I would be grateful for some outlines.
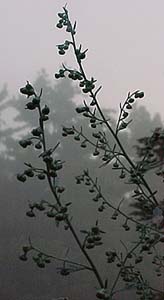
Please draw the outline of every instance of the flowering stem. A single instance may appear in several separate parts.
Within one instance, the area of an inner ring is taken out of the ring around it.
[[[109,124],[104,115],[100,107],[96,96],[91,89],[90,94],[91,98],[93,99],[100,114],[104,123],[105,123],[107,127],[116,141],[122,152],[124,156],[129,163],[133,170],[136,171],[136,168],[132,161],[126,152],[119,139],[117,135]],[[81,73],[85,81],[86,80],[87,82],[87,78],[80,59],[77,54],[77,50],[76,43],[73,31],[73,28],[71,31],[72,43],[74,51],[75,56]],[[153,200],[155,205],[157,206],[158,204],[157,200],[147,182],[143,177],[141,174],[137,174],[137,175],[141,180],[146,188],[150,194]],[[70,21],[69,22],[69,24],[72,29],[72,25]],[[66,12],[68,20],[69,20],[68,14],[67,12]]]
[[[66,216],[65,219],[66,224],[67,224],[72,234],[80,249],[83,254],[89,263],[91,267],[90,270],[92,270],[94,273],[99,283],[101,288],[103,288],[104,285],[100,275],[96,267],[91,258],[83,246],[68,216]],[[46,163],[47,171],[47,177],[50,188],[56,200],[58,205],[61,206],[61,203],[56,191],[53,187],[53,186],[49,172],[49,167],[48,163]],[[40,126],[42,130],[43,145],[43,149],[45,153],[47,149],[46,147],[46,143],[44,129],[44,125],[41,116],[41,109],[39,104],[38,111],[39,109],[40,121]]]
[[[139,247],[142,242],[143,241],[139,241],[126,255],[122,263],[122,267],[124,266],[127,260],[129,255],[130,255]],[[111,288],[110,295],[112,297],[114,293],[114,290],[116,286],[118,281],[121,274],[122,268],[120,268],[120,269]]]
[[[31,250],[33,250],[46,256],[46,257],[54,259],[60,261],[70,264],[75,265],[80,267],[84,267],[82,268],[92,271],[92,270],[93,269],[88,266],[84,264],[78,263],[74,261],[63,258],[58,257],[50,254],[48,254],[38,248],[34,246],[33,245],[30,238],[29,239],[29,244],[31,248]]]

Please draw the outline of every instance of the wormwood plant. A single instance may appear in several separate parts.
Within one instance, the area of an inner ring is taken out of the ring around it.
[[[72,69],[63,64],[55,75],[56,79],[67,77],[77,82],[85,98],[82,104],[76,108],[76,113],[85,118],[91,131],[92,138],[87,137],[81,128],[63,126],[61,135],[80,143],[80,147],[84,148],[88,145],[92,146],[94,157],[99,157],[100,167],[112,167],[113,171],[117,172],[119,179],[124,181],[132,187],[131,199],[138,203],[139,207],[149,212],[142,220],[129,215],[121,209],[121,205],[124,200],[122,196],[118,205],[114,205],[103,193],[103,189],[99,184],[98,178],[94,178],[88,169],[83,170],[82,174],[75,176],[76,184],[86,184],[94,204],[98,203],[98,211],[101,212],[99,219],[91,227],[84,230],[83,220],[81,220],[81,231],[76,229],[69,209],[73,201],[64,202],[62,196],[66,188],[56,183],[61,169],[65,166],[61,159],[55,159],[55,153],[59,145],[59,141],[49,149],[45,134],[45,126],[49,119],[50,109],[47,105],[42,103],[42,90],[38,93],[28,81],[19,91],[27,97],[26,110],[35,110],[38,115],[38,126],[32,129],[29,137],[18,142],[22,148],[35,147],[36,155],[41,162],[39,167],[25,162],[25,170],[17,175],[17,179],[23,183],[30,178],[36,178],[40,180],[47,180],[52,196],[51,200],[42,200],[38,202],[30,202],[26,215],[31,218],[35,217],[37,213],[43,211],[47,218],[54,219],[54,224],[59,225],[70,231],[79,250],[85,259],[85,263],[64,258],[45,252],[34,245],[30,238],[27,245],[23,246],[20,259],[25,262],[30,255],[35,264],[40,268],[44,268],[53,260],[61,262],[60,274],[65,276],[76,270],[85,270],[94,274],[97,285],[94,298],[108,300],[117,299],[117,294],[127,289],[133,288],[136,292],[136,299],[142,300],[157,299],[164,296],[163,292],[150,285],[148,281],[142,273],[142,269],[147,255],[151,255],[152,263],[151,270],[154,275],[159,277],[163,275],[164,261],[161,250],[164,240],[164,207],[162,201],[157,200],[157,192],[152,189],[145,177],[146,172],[153,168],[158,166],[157,175],[163,177],[162,162],[156,148],[157,140],[164,141],[164,136],[162,130],[155,130],[150,138],[148,137],[137,161],[133,160],[126,150],[120,139],[122,132],[127,129],[131,121],[130,112],[134,103],[144,97],[144,92],[139,90],[133,92],[129,92],[126,99],[121,105],[116,127],[111,126],[110,122],[104,114],[97,98],[102,86],[96,88],[96,79],[88,77],[84,69],[83,65],[88,49],[84,50],[81,44],[77,46],[76,39],[76,23],[71,23],[67,8],[63,6],[63,11],[58,14],[59,20],[56,26],[60,29],[65,29],[69,36],[62,44],[57,45],[59,55],[65,55],[68,50],[72,50],[77,62],[77,67]],[[110,228],[104,232],[101,227],[101,218],[105,209],[109,209],[109,215],[113,221],[117,221],[119,217],[123,220],[122,226],[127,233],[133,227],[136,231],[136,238],[127,245],[126,241],[121,241],[122,251],[115,249],[111,246],[107,245],[104,252],[103,236],[110,234]],[[113,279],[104,278],[93,257],[93,252],[103,245],[102,256],[106,257],[106,263],[116,266],[117,274]],[[111,136],[114,142],[111,146]]]

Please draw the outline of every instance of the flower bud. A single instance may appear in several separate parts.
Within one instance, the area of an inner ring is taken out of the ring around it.
[[[126,106],[126,109],[132,109],[132,107],[129,102]]]
[[[57,23],[56,27],[60,29],[64,26],[63,25],[62,23]]]
[[[76,112],[79,113],[88,112],[89,110],[89,108],[85,106],[81,106],[83,107],[76,107]]]
[[[26,212],[26,216],[31,217],[35,217],[35,215],[33,211],[34,210],[29,210],[31,211]]]
[[[20,182],[25,182],[26,180],[26,176],[23,174],[17,174],[17,180],[22,181]]]
[[[128,103],[134,103],[135,99],[134,98],[130,98],[128,101]]]
[[[35,104],[32,102],[28,102],[26,105],[26,109],[33,110],[36,108]]]
[[[28,98],[33,95],[35,95],[35,92],[33,86],[30,84],[29,84],[28,80],[27,83],[25,87],[21,88],[20,89],[20,93],[25,94],[23,95],[27,95]]]
[[[37,266],[40,268],[45,268],[45,266],[44,262],[39,261],[38,263],[37,261]]]
[[[23,140],[19,141],[20,146],[24,148],[25,148],[29,145],[28,144],[26,140]]]
[[[35,128],[31,131],[32,135],[36,136],[40,136],[42,132],[42,130],[39,126],[38,128]]]
[[[45,174],[41,173],[39,174],[38,175],[38,179],[43,180],[45,179]]]
[[[34,175],[34,173],[32,169],[30,167],[28,170],[27,168],[24,172],[24,174],[28,176],[29,177],[33,177]]]
[[[19,256],[19,259],[23,261],[27,261],[27,257],[26,254],[23,254]]]
[[[65,53],[65,51],[63,50],[59,50],[59,54],[62,55],[66,54]]]
[[[44,115],[48,115],[50,111],[49,107],[46,105],[45,106],[42,110],[42,112]]]
[[[41,149],[42,147],[42,145],[39,141],[36,145],[35,143],[35,148],[37,149]]]
[[[58,221],[59,221],[59,222],[64,220],[64,216],[63,213],[58,213],[57,215],[56,213],[55,220]]]
[[[52,211],[48,211],[47,214],[48,217],[51,218],[55,217],[55,213]]]
[[[140,91],[139,91],[135,93],[135,98],[143,98],[144,96],[144,92]]]

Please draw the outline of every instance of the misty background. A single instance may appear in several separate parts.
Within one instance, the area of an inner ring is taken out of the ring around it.
[[[86,227],[94,224],[96,217],[101,219],[102,228],[110,228],[108,237],[104,237],[104,248],[111,244],[118,248],[120,234],[127,239],[127,234],[120,230],[120,226],[112,222],[109,217],[109,212],[104,211],[102,219],[98,209],[98,205],[94,205],[85,187],[76,187],[74,177],[82,172],[85,165],[92,170],[92,174],[99,176],[100,184],[103,183],[103,191],[114,203],[119,202],[121,196],[132,189],[120,181],[118,190],[118,172],[114,173],[110,167],[99,169],[100,161],[90,159],[93,148],[81,149],[79,144],[72,139],[62,137],[62,125],[70,125],[74,123],[78,128],[82,125],[87,135],[92,135],[85,120],[75,114],[75,106],[84,99],[77,87],[68,80],[55,80],[54,76],[63,61],[69,66],[76,67],[72,54],[62,57],[57,54],[56,44],[62,43],[67,35],[55,27],[58,19],[57,14],[66,3],[62,1],[48,1],[44,2],[20,1],[8,2],[0,3],[0,22],[1,44],[0,67],[0,163],[1,167],[0,178],[0,234],[1,238],[0,257],[0,298],[7,300],[51,300],[61,296],[68,296],[72,299],[89,299],[94,296],[95,290],[89,287],[96,286],[94,279],[85,272],[64,278],[57,274],[58,263],[53,263],[44,270],[39,270],[30,258],[27,263],[23,263],[18,259],[22,245],[26,244],[29,235],[37,246],[46,249],[51,253],[65,255],[68,245],[70,246],[69,258],[84,261],[68,233],[63,230],[62,225],[58,230],[54,225],[44,214],[38,214],[36,219],[27,218],[28,200],[39,200],[50,196],[46,183],[31,179],[23,185],[16,180],[16,174],[24,169],[23,161],[34,161],[36,153],[32,148],[25,150],[18,145],[18,141],[37,125],[36,111],[30,112],[24,109],[26,101],[18,92],[28,79],[38,91],[43,87],[43,102],[51,108],[50,121],[47,125],[47,135],[50,146],[61,140],[61,146],[58,152],[59,157],[67,162],[61,174],[61,181],[66,187],[66,194],[62,197],[69,198],[73,202],[72,213],[76,227],[81,230],[81,224],[80,220],[86,217]],[[103,1],[103,3],[71,0],[67,2],[72,20],[77,20],[77,41],[89,50],[84,65],[88,75],[96,78],[103,88],[99,95],[99,101],[105,112],[115,124],[120,101],[126,98],[127,92],[142,89],[145,93],[145,99],[136,104],[131,114],[133,121],[130,127],[130,134],[122,133],[122,140],[126,145],[127,150],[135,156],[135,149],[131,146],[136,144],[137,138],[151,134],[153,129],[159,126],[163,126],[163,82],[164,78],[162,16],[164,5],[162,1],[158,1],[158,6],[152,1],[139,1],[133,3],[129,1]],[[162,197],[162,185],[156,176],[149,174],[148,179],[151,186],[158,185],[158,198]],[[99,268],[104,261],[105,269],[101,269],[105,277],[109,274],[113,275],[109,265],[105,266],[105,258],[103,255]],[[95,254],[95,259],[101,255],[102,249],[98,249]],[[128,199],[124,209],[128,209]],[[133,233],[129,233],[129,241]],[[154,277],[148,274],[153,281]],[[161,280],[157,285],[161,286]]]
[[[164,119],[163,106],[163,93],[164,71],[163,55],[164,51],[163,22],[163,16],[164,4],[162,0],[157,3],[152,0],[126,1],[84,1],[68,0],[67,3],[72,21],[77,19],[77,39],[84,47],[89,49],[85,65],[88,76],[94,76],[103,87],[100,96],[100,103],[106,107],[111,107],[118,108],[118,104],[125,98],[128,91],[133,90],[140,89],[145,91],[146,96],[144,103],[148,108],[151,113],[160,111]],[[58,0],[54,1],[31,1],[19,0],[11,1],[7,0],[0,3],[0,24],[1,48],[0,63],[1,69],[0,80],[0,84],[7,83],[11,94],[16,94],[20,86],[27,80],[33,81],[36,77],[36,73],[43,67],[46,69],[51,79],[63,60],[73,67],[75,62],[72,58],[72,53],[66,57],[58,57],[56,49],[56,45],[64,40],[65,36],[64,31],[57,30],[55,26],[57,22],[57,14],[65,4],[65,1]]]

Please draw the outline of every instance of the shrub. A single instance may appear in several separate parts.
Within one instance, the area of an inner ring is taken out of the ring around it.
[[[54,260],[61,261],[62,265],[59,269],[61,275],[66,276],[75,271],[86,270],[94,274],[97,284],[95,292],[97,299],[114,300],[121,291],[134,288],[136,292],[136,299],[156,299],[163,296],[162,291],[158,291],[156,287],[150,285],[142,270],[147,255],[151,255],[152,261],[152,271],[158,277],[162,276],[164,265],[164,257],[160,252],[161,246],[164,241],[164,207],[162,201],[157,201],[156,192],[150,186],[145,177],[146,172],[155,167],[159,167],[156,175],[163,176],[161,157],[161,152],[155,148],[160,138],[160,146],[163,140],[163,131],[155,130],[152,136],[139,141],[145,143],[145,148],[137,147],[139,158],[136,163],[127,152],[120,139],[122,132],[126,130],[131,122],[130,115],[134,103],[144,98],[144,92],[139,90],[128,93],[126,100],[120,106],[120,111],[115,129],[113,128],[101,108],[97,96],[102,87],[96,87],[96,81],[93,77],[89,78],[86,74],[83,65],[88,49],[83,49],[81,44],[77,46],[76,39],[76,21],[73,25],[69,17],[68,11],[65,6],[62,12],[58,14],[59,20],[57,24],[57,28],[66,30],[71,37],[57,47],[59,55],[64,55],[72,48],[77,64],[77,68],[72,69],[63,64],[59,71],[55,75],[56,79],[67,77],[78,83],[79,87],[85,96],[83,103],[76,108],[76,113],[82,116],[87,122],[93,138],[88,138],[83,131],[83,127],[79,129],[74,126],[69,127],[63,126],[62,131],[62,136],[75,141],[84,149],[89,145],[93,148],[92,154],[95,158],[99,157],[101,161],[101,167],[112,167],[113,172],[117,172],[119,180],[132,186],[132,198],[136,207],[145,212],[142,220],[124,212],[121,205],[125,199],[122,194],[119,204],[115,205],[105,196],[97,178],[95,178],[87,168],[75,178],[77,185],[85,184],[89,191],[93,201],[93,205],[98,204],[99,219],[88,228],[84,229],[84,220],[81,220],[81,229],[79,233],[72,220],[70,209],[72,202],[63,200],[62,195],[66,192],[64,186],[57,183],[60,170],[64,168],[64,160],[56,159],[54,155],[58,148],[59,142],[54,146],[48,148],[45,133],[45,126],[48,121],[51,110],[46,104],[42,104],[42,90],[38,93],[28,81],[19,91],[27,97],[26,109],[30,111],[35,109],[38,114],[38,126],[32,129],[29,137],[18,142],[22,148],[33,147],[39,152],[39,159],[43,162],[39,168],[29,163],[25,163],[25,170],[16,175],[21,184],[34,177],[40,180],[47,180],[50,189],[53,197],[53,201],[45,200],[29,203],[29,209],[25,214],[30,218],[36,217],[38,213],[43,211],[47,218],[53,219],[56,225],[70,231],[80,252],[85,257],[85,263],[75,261],[49,254],[41,249],[37,248],[29,237],[28,244],[22,248],[23,252],[20,256],[21,261],[27,261],[31,253],[34,262],[39,268],[43,268]],[[103,219],[103,212],[108,209],[112,220],[117,222],[120,216],[123,220],[122,227],[127,233],[135,228],[136,235],[130,244],[125,241],[121,240],[122,252],[111,245],[106,248],[102,237],[110,233],[110,228],[101,229],[101,216]],[[105,258],[106,263],[115,265],[117,269],[116,276],[112,279],[104,278],[93,257],[93,252],[101,246],[103,254],[99,259]],[[114,144],[110,142],[112,137]]]

